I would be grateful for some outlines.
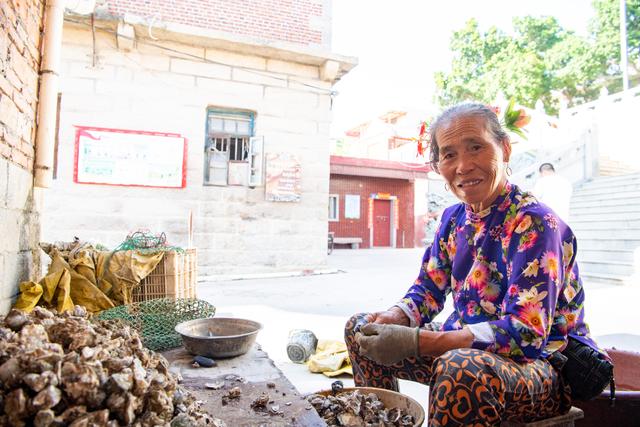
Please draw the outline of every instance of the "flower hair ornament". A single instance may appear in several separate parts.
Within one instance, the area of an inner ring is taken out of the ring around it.
[[[531,116],[527,114],[526,110],[522,108],[518,109],[515,109],[515,100],[512,98],[509,102],[501,119],[499,116],[499,107],[496,113],[500,120],[502,126],[509,132],[513,133],[526,140],[527,140],[526,134],[527,130],[523,128],[531,122]]]
[[[431,135],[429,131],[429,121],[423,121],[420,125],[419,135],[418,138],[414,138],[417,142],[417,153],[416,157],[421,156],[419,157],[424,157],[425,152],[427,151],[431,142]]]
[[[531,122],[531,117],[524,108],[515,109],[515,100],[511,99],[507,105],[501,118],[500,114],[501,110],[499,106],[495,106],[487,105],[497,116],[502,127],[507,131],[519,136],[525,140],[527,140],[525,125],[526,126]],[[411,138],[416,141],[417,152],[416,157],[424,157],[431,143],[431,133],[429,132],[430,120],[426,120],[420,123],[419,134],[417,138]]]

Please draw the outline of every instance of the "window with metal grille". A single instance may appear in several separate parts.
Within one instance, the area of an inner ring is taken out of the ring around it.
[[[261,184],[262,164],[262,139],[253,137],[253,130],[254,114],[250,112],[240,112],[209,109],[207,113],[207,131],[205,148],[204,185],[246,185],[253,186]]]

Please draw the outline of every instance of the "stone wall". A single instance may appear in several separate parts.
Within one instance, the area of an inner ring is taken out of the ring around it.
[[[187,245],[187,225],[189,212],[193,212],[195,229],[194,244],[199,249],[199,275],[255,273],[318,268],[326,264],[327,203],[329,180],[330,83],[320,80],[318,66],[164,41],[153,41],[158,47],[139,41],[136,48],[129,52],[118,50],[114,33],[97,31],[94,67],[91,31],[87,28],[66,23],[64,32],[61,80],[61,109],[57,177],[47,198],[43,218],[43,241],[70,240],[75,236],[114,247],[130,232],[141,228],[166,232],[171,244]],[[77,184],[73,182],[75,125],[179,133],[188,139],[187,184],[185,189],[148,188]],[[291,153],[300,156],[302,171],[302,200],[299,204],[266,202],[264,185],[253,188],[238,186],[203,186],[203,172],[206,112],[208,107],[247,110],[255,113],[255,135],[264,137],[266,151]]]
[[[40,47],[44,2],[35,0],[25,1],[5,0],[0,3],[0,212],[0,313],[7,313],[20,282],[39,277],[39,253],[38,244],[40,235],[39,215],[34,202],[33,175],[35,131],[35,112],[37,107],[38,75],[40,60]]]

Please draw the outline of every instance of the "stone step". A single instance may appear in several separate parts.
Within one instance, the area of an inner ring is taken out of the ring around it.
[[[640,246],[640,229],[636,228],[637,229],[578,229],[572,228],[572,229],[577,237],[579,242],[592,239],[614,239],[637,240],[638,245]]]
[[[583,248],[580,240],[578,240],[578,258],[589,260],[600,260],[604,262],[610,261],[631,264],[634,262],[634,251],[614,250],[609,250],[604,248],[594,249],[587,249]]]
[[[635,192],[640,191],[640,182],[635,182],[633,183],[622,184],[616,185],[609,185],[601,187],[593,187],[589,186],[583,187],[575,187],[573,193],[573,197],[592,196],[598,195],[607,196],[623,194],[629,192]]]
[[[637,169],[633,168],[619,167],[600,167],[598,172],[600,176],[623,176],[637,172]]]
[[[572,197],[570,203],[570,207],[579,206],[598,205],[605,203],[611,206],[635,204],[634,205],[640,204],[640,192],[633,195],[629,194],[622,195],[604,196]]]
[[[586,271],[585,272],[581,271],[580,276],[584,284],[588,285],[597,283],[600,284],[624,285],[628,283],[631,279],[627,276],[623,276],[608,274],[591,273]]]
[[[597,178],[597,180],[580,184],[574,187],[574,193],[577,194],[594,192],[595,193],[605,191],[617,190],[624,191],[637,189],[637,186],[640,185],[640,179],[625,179],[618,181],[614,181],[600,182],[600,180],[604,180],[606,178]]]
[[[591,215],[596,214],[603,216],[602,220],[607,220],[609,214],[621,214],[625,213],[629,214],[629,219],[635,218],[640,212],[640,205],[635,205],[630,205],[605,206],[595,205],[590,205],[586,206],[581,209],[571,209],[571,218],[579,218],[587,214]]]
[[[587,239],[583,240],[578,240],[578,250],[584,249],[591,250],[599,250],[603,248],[614,251],[634,251],[640,246],[640,242],[637,240],[611,239]]]
[[[629,207],[623,210],[621,207],[620,210],[609,207],[598,208],[594,207],[589,209],[574,213],[572,212],[569,221],[578,220],[582,221],[587,220],[596,220],[609,222],[612,221],[629,221],[631,225],[636,224],[640,221],[640,207]]]
[[[571,210],[578,209],[590,208],[593,206],[640,206],[640,190],[637,196],[621,198],[619,197],[598,198],[574,197],[571,201]]]
[[[607,229],[635,229],[640,227],[640,221],[632,219],[620,220],[614,222],[612,221],[607,221],[600,217],[593,219],[584,219],[579,215],[571,218],[569,225],[573,231],[580,230]]]
[[[617,262],[597,260],[585,260],[578,255],[578,263],[580,268],[580,272],[591,274],[607,274],[621,276],[631,276],[636,272],[633,264]]]
[[[627,182],[631,181],[640,180],[640,173],[633,173],[631,174],[627,174],[623,176],[607,177],[597,177],[590,181],[585,183],[584,185],[597,185],[606,183],[619,182]]]

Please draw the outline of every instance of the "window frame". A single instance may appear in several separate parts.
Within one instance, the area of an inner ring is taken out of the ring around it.
[[[340,198],[339,194],[329,194],[329,204],[328,221],[331,222],[338,222],[340,218]],[[336,200],[335,205],[335,214],[333,218],[331,215],[331,199],[335,199]]]
[[[229,109],[217,107],[207,107],[206,112],[205,129],[203,186],[225,186],[236,185],[249,186],[249,175],[245,183],[239,184],[230,183],[230,163],[243,163],[247,164],[248,175],[252,171],[251,142],[254,137],[255,112],[245,110]],[[221,178],[217,180],[210,176],[211,170],[216,168],[211,166],[213,149],[220,142],[217,140],[222,140],[225,149],[216,151],[219,155],[217,164],[224,165],[217,168],[224,171],[224,182]],[[211,118],[217,118],[223,120],[222,130],[211,130]],[[236,133],[231,133],[226,130],[224,121],[226,119],[235,120]],[[249,127],[247,134],[238,132],[237,129],[239,121],[248,121]],[[234,157],[237,157],[237,152],[238,140],[242,140],[242,146],[241,150],[243,159],[239,160],[231,158],[232,146],[234,149]],[[235,145],[231,142],[235,137]]]

